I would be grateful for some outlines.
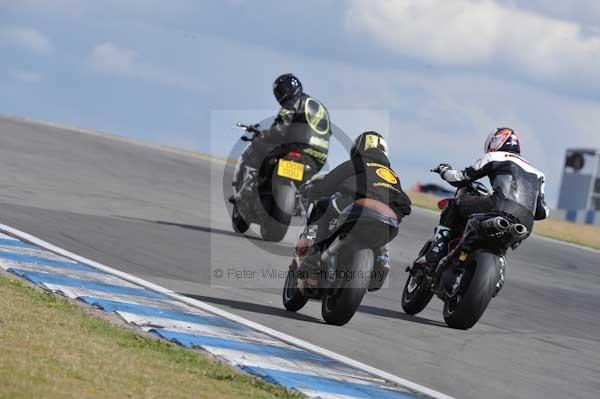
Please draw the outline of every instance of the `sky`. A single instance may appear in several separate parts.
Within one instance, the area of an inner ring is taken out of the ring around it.
[[[307,0],[300,2],[265,0],[176,0],[167,2],[155,0],[0,0],[0,114],[14,114],[106,131],[150,141],[229,156],[240,134],[231,127],[237,122],[256,122],[272,116],[278,107],[271,93],[273,79],[281,73],[294,72],[302,81],[306,91],[327,105],[334,123],[352,138],[364,130],[379,130],[387,137],[393,166],[406,186],[438,180],[427,171],[442,161],[462,169],[481,156],[486,135],[497,127],[509,126],[520,133],[524,156],[546,174],[549,203],[556,203],[566,147],[600,147],[600,3],[596,0],[481,0]],[[339,142],[333,146],[330,167],[345,159]]]

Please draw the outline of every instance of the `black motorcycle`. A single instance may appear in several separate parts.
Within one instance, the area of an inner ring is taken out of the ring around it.
[[[272,150],[267,156],[259,170],[249,169],[241,170],[239,161],[233,183],[233,195],[232,225],[234,230],[239,233],[246,233],[251,223],[260,224],[260,234],[264,240],[278,242],[282,240],[286,234],[296,207],[296,199],[297,185],[309,179],[314,173],[309,161],[302,152],[289,149],[285,144]],[[261,135],[258,124],[254,125],[236,125],[251,135],[241,136],[241,140],[250,143],[241,157],[248,151],[253,140]]]
[[[295,256],[290,266],[283,290],[283,304],[287,310],[295,312],[301,309],[310,299],[322,301],[322,317],[329,324],[341,326],[349,322],[359,307],[366,292],[380,288],[387,277],[387,270],[373,270],[374,260],[373,250],[387,243],[399,228],[397,218],[382,214],[351,200],[346,199],[339,202],[351,204],[343,210],[337,220],[332,220],[330,225],[334,225],[327,240],[318,245],[319,257],[318,268],[307,274],[297,268],[302,257],[306,255],[308,248],[303,237],[299,240]],[[305,213],[309,219],[315,204],[311,203]],[[312,231],[305,231],[303,235],[310,235]],[[333,198],[334,203],[339,199]]]
[[[414,315],[422,311],[430,301],[434,294],[444,302],[443,317],[449,327],[468,330],[480,319],[491,300],[499,293],[504,283],[506,266],[506,254],[509,248],[515,249],[529,234],[527,227],[520,223],[516,223],[501,215],[489,213],[473,215],[468,221],[462,237],[449,243],[449,255],[443,259],[434,267],[410,267],[406,270],[411,273],[403,289],[402,306],[407,314]],[[457,190],[456,197],[491,195],[483,184],[476,182]],[[419,257],[424,256],[432,243],[430,239],[419,253]],[[444,209],[449,199],[438,202],[439,209]]]

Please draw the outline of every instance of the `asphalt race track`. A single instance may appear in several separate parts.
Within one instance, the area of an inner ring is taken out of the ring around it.
[[[481,322],[469,331],[457,331],[444,327],[440,302],[435,299],[419,317],[406,316],[399,304],[407,266],[433,229],[436,216],[418,209],[402,223],[401,232],[391,246],[393,270],[390,287],[367,295],[359,313],[343,328],[322,323],[319,303],[311,303],[296,315],[282,309],[280,280],[254,278],[231,278],[226,281],[211,279],[217,269],[256,272],[275,268],[286,270],[289,250],[233,234],[223,196],[224,163],[91,135],[0,117],[0,222],[27,232],[73,252],[223,308],[237,314],[458,398],[599,398],[600,385],[600,253],[533,237],[509,257],[506,286],[492,302]],[[292,246],[298,230],[294,228],[283,243]],[[395,165],[401,176],[403,166]]]

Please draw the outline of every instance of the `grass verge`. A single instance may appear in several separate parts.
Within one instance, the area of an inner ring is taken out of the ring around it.
[[[55,295],[38,290],[19,280],[0,273],[0,398],[221,398],[300,398],[288,391],[243,374],[196,351],[187,350],[170,343],[138,334],[129,329],[91,315],[82,307]]]
[[[587,225],[582,225],[560,220],[548,219],[547,220],[535,222],[534,233],[543,236],[592,248],[596,249],[600,249],[600,227]],[[432,210],[438,210],[437,205],[438,198],[431,195],[415,192],[410,192],[409,195],[415,206]]]

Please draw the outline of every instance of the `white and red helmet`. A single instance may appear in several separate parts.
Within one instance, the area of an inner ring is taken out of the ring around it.
[[[504,151],[513,153],[520,154],[520,145],[519,138],[516,132],[509,128],[498,128],[496,131],[491,133],[486,140],[484,148],[485,153],[497,151]]]

